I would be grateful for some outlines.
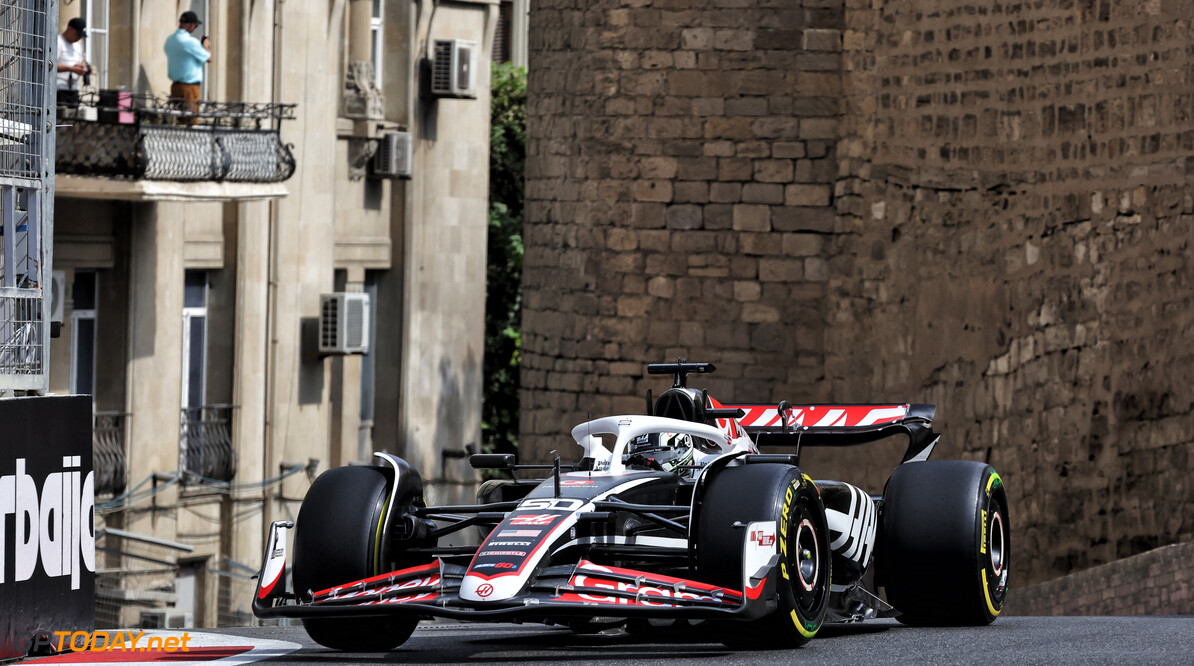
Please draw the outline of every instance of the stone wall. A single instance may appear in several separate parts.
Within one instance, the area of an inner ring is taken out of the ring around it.
[[[1194,449],[1191,384],[1194,267],[1188,256],[1194,201],[1189,156],[1194,145],[1194,76],[1189,3],[1046,0],[1031,3],[982,1],[849,3],[843,71],[842,175],[834,192],[841,228],[830,251],[831,335],[825,337],[826,372],[834,397],[906,396],[938,404],[945,456],[989,460],[1007,480],[1021,581],[1034,582],[1194,537],[1193,490],[1185,471]]]
[[[589,416],[641,411],[646,388],[665,389],[668,382],[643,378],[644,364],[682,357],[716,361],[719,369],[709,385],[722,399],[769,400],[776,394],[798,400],[820,395],[827,276],[826,240],[834,230],[835,213],[829,206],[837,173],[836,132],[840,103],[840,12],[822,8],[825,0],[779,3],[727,2],[594,2],[590,0],[546,0],[531,11],[525,277],[522,441],[525,458],[559,447],[571,426]]]
[[[1009,489],[1018,584],[1033,583],[1194,537],[1193,489],[1184,472],[1194,451],[1190,348],[1194,271],[1187,254],[1193,216],[1194,68],[1188,1],[808,0],[777,5],[763,0],[588,2],[540,2],[532,13],[523,386],[524,458],[566,446],[567,430],[587,416],[642,411],[644,391],[667,383],[643,374],[646,361],[713,360],[720,370],[705,384],[723,400],[916,401],[938,404],[939,457],[987,460],[999,469]],[[807,454],[813,476],[845,478],[880,491],[896,446]]]
[[[1005,615],[1136,615],[1145,614],[1194,615],[1194,541],[1182,544],[1166,546],[1050,581],[1010,591],[1004,610]]]

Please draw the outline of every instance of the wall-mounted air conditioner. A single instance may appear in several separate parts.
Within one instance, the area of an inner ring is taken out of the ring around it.
[[[461,40],[435,40],[431,77],[431,91],[433,96],[442,97],[476,98],[477,58],[478,47],[476,42]]]
[[[409,178],[412,174],[412,156],[413,138],[411,133],[394,131],[384,133],[378,141],[378,145],[373,164],[373,175],[378,177],[395,178]]]
[[[319,342],[318,349],[320,354],[365,354],[369,352],[370,310],[369,294],[338,292],[321,295],[321,302],[319,324]]]

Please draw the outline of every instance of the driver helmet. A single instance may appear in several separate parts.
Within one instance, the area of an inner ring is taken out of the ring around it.
[[[640,456],[648,461],[656,463],[666,472],[686,471],[677,468],[693,464],[694,456],[694,443],[690,434],[662,432],[641,435],[629,444],[625,462],[632,463],[635,456]]]

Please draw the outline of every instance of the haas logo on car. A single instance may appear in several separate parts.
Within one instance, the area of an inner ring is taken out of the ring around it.
[[[491,584],[486,583],[478,587],[476,591],[477,595],[484,598],[489,596],[493,593],[494,589]]]
[[[775,537],[774,533],[769,533],[762,530],[752,530],[750,533],[750,539],[762,547],[774,546],[775,542]]]

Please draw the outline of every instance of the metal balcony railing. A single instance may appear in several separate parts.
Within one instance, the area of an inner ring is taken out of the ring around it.
[[[96,495],[117,495],[124,491],[127,484],[127,459],[124,446],[126,414],[118,412],[98,412],[94,415],[93,438],[93,458],[95,478],[95,486],[94,491]]]
[[[56,155],[57,173],[154,180],[277,183],[289,179],[296,168],[290,145],[281,142],[280,122],[294,118],[295,104],[227,102],[196,102],[188,104],[180,100],[115,92],[101,96],[85,95],[79,109],[60,107]]]
[[[227,482],[234,478],[236,467],[236,454],[232,441],[232,415],[237,405],[220,404],[186,408],[181,410],[180,465],[184,473],[200,476],[206,479]]]

